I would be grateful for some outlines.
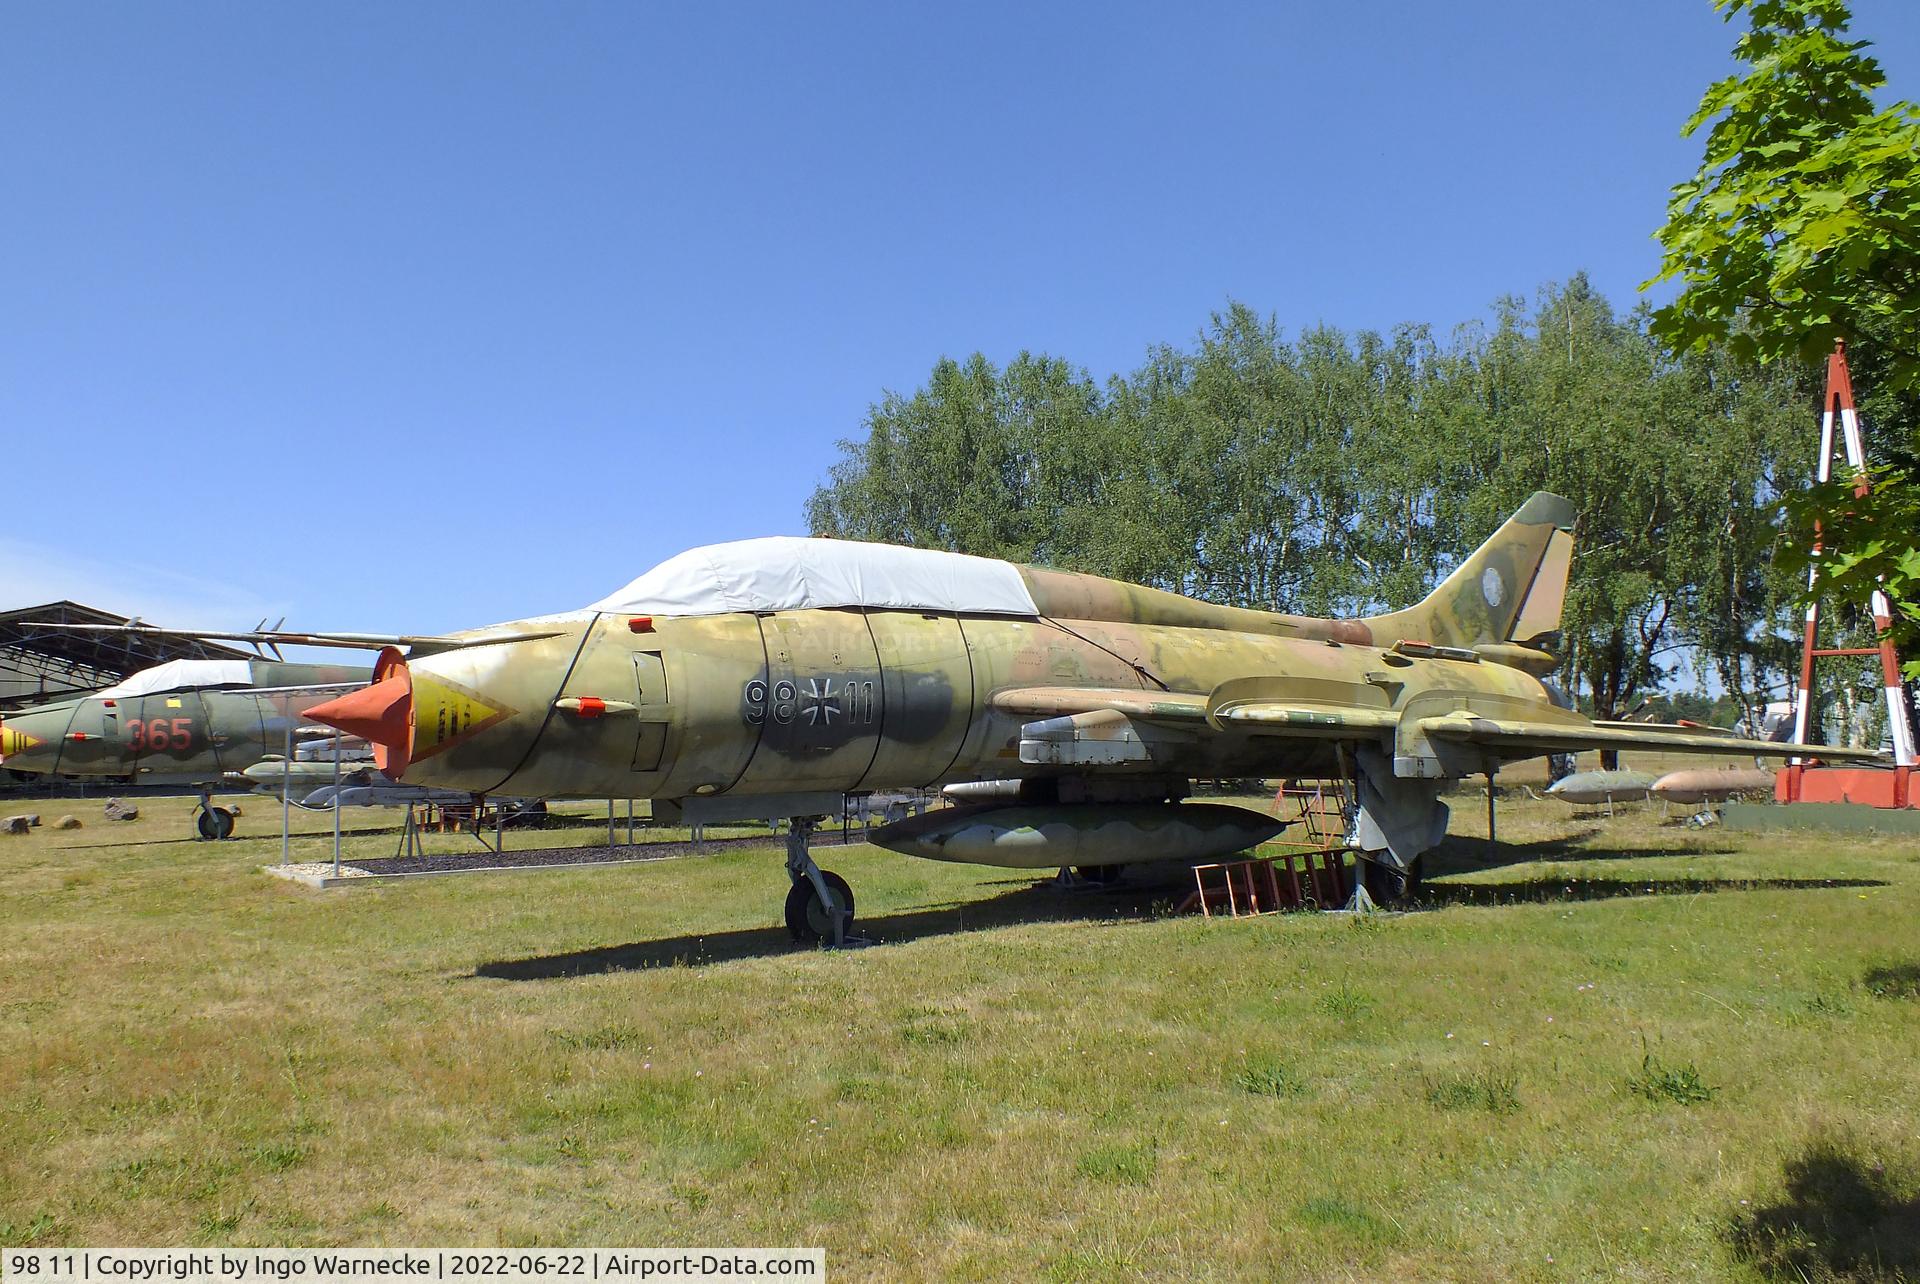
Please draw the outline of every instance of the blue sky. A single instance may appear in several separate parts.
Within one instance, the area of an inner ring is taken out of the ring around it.
[[[1135,366],[1151,343],[1186,340],[1230,297],[1274,314],[1289,331],[1321,321],[1352,329],[1476,317],[1496,298],[1583,270],[1622,305],[1654,267],[1664,194],[1698,159],[1677,129],[1710,79],[1725,72],[1733,33],[1702,0],[1199,6],[440,4],[12,4],[0,19],[0,478],[0,603],[68,596],[176,624],[240,625],[268,613],[302,627],[426,632],[581,606],[685,546],[803,529],[802,503],[882,390],[912,390],[939,356],[1052,351],[1104,375]],[[1920,97],[1920,5],[1857,0],[1856,32],[1875,40],[1896,94]]]

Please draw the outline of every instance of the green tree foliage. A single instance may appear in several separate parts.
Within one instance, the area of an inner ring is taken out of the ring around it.
[[[1848,38],[1851,16],[1845,0],[1716,0],[1725,17],[1749,19],[1733,50],[1743,69],[1710,86],[1684,132],[1707,131],[1700,171],[1674,189],[1660,238],[1667,251],[1658,281],[1679,281],[1683,293],[1654,316],[1653,335],[1676,351],[1699,352],[1723,344],[1737,360],[1779,361],[1810,372],[1839,339],[1847,339],[1868,427],[1877,430],[1871,450],[1884,464],[1868,494],[1856,499],[1845,484],[1795,503],[1795,542],[1805,550],[1816,515],[1827,518],[1822,572],[1830,592],[1860,597],[1881,581],[1901,608],[1899,630],[1911,656],[1920,638],[1920,562],[1913,519],[1920,489],[1914,394],[1920,390],[1920,107],[1905,99],[1880,108],[1873,98],[1886,79],[1864,42]],[[1908,667],[1920,677],[1920,656]]]
[[[1271,321],[1236,303],[1215,316],[1190,346],[1157,346],[1135,372],[1099,387],[1082,369],[1025,353],[1001,370],[980,356],[938,363],[924,388],[880,401],[808,506],[815,533],[952,548],[1116,576],[1212,600],[1318,615],[1357,615],[1412,603],[1536,489],[1557,490],[1580,506],[1579,551],[1565,619],[1570,681],[1591,706],[1610,716],[1626,712],[1675,670],[1685,650],[1749,706],[1786,673],[1791,592],[1767,556],[1777,534],[1778,461],[1805,446],[1804,396],[1779,373],[1741,364],[1718,347],[1669,359],[1649,336],[1645,312],[1621,317],[1581,278],[1543,292],[1537,307],[1506,299],[1489,324],[1463,327],[1441,342],[1425,326],[1351,335],[1321,326],[1288,341]]]

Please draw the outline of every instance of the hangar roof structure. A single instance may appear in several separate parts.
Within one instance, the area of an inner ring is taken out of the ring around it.
[[[251,652],[190,638],[105,632],[73,632],[33,627],[40,624],[122,624],[131,618],[70,601],[57,602],[0,611],[0,712],[59,699],[118,683],[135,672],[174,660],[246,660]]]

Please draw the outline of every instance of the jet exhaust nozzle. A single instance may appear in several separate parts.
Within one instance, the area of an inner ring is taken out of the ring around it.
[[[396,647],[385,647],[378,656],[369,685],[303,711],[302,716],[364,739],[374,747],[374,762],[378,769],[392,780],[399,780],[412,759],[415,721],[412,675],[404,657]]]

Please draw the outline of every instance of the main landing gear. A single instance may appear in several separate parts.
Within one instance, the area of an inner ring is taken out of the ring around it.
[[[229,808],[212,806],[210,795],[201,793],[199,809],[194,820],[198,839],[211,841],[224,840],[232,837],[236,826],[235,815]]]
[[[796,817],[791,820],[787,840],[787,868],[792,884],[785,905],[786,922],[795,940],[805,943],[819,942],[837,948],[847,943],[854,914],[854,896],[848,884],[837,874],[820,869],[812,858],[809,849],[809,838],[817,823],[816,817]]]
[[[1423,857],[1416,858],[1409,869],[1401,870],[1383,861],[1362,858],[1358,861],[1361,885],[1376,905],[1385,906],[1406,900],[1417,894],[1421,884]]]

